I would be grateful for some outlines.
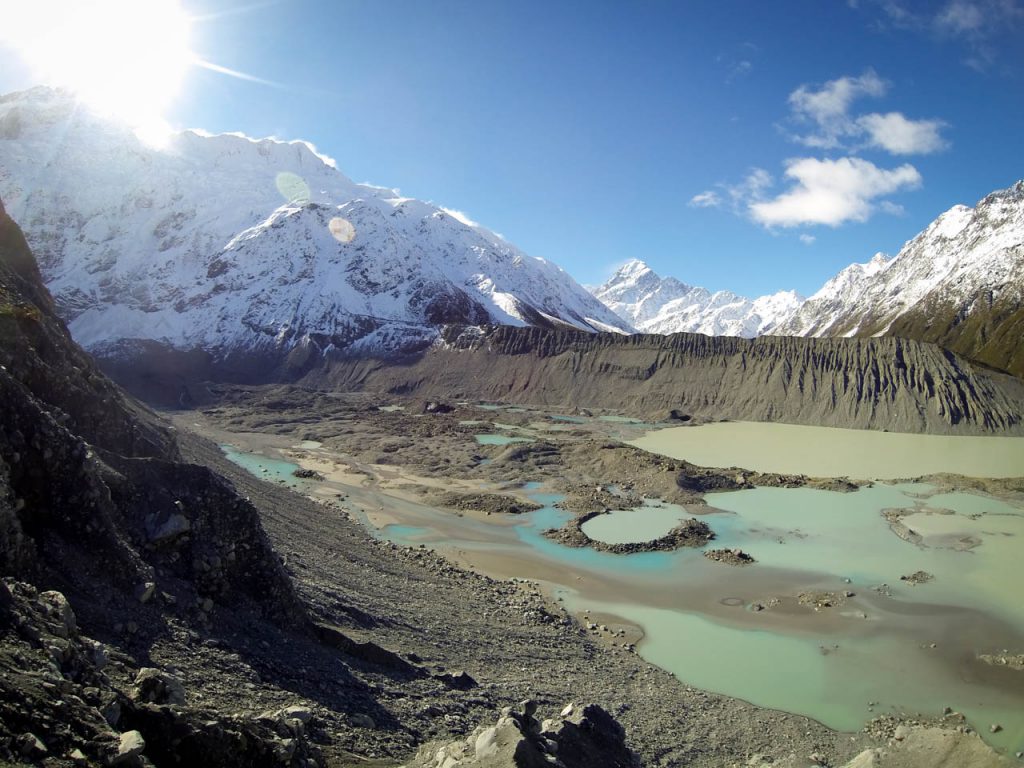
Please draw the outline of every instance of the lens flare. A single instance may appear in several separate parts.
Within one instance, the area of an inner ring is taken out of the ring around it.
[[[334,217],[329,221],[328,228],[332,236],[339,242],[343,244],[351,243],[354,240],[356,232],[353,224],[347,220],[341,217]]]
[[[277,174],[275,180],[275,184],[278,191],[289,203],[304,205],[310,202],[312,197],[310,188],[303,178],[294,173],[286,171],[282,171]]]

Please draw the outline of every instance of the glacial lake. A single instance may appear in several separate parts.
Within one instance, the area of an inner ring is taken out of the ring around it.
[[[756,471],[806,475],[814,477],[848,477],[860,479],[910,478],[945,472],[983,478],[1024,476],[1024,437],[986,437],[926,435],[753,422],[720,422],[700,426],[667,428],[651,432],[629,443],[644,450],[708,467],[738,467]]]

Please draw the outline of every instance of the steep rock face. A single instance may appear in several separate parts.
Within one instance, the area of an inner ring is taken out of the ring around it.
[[[807,300],[791,320],[770,331],[777,334],[812,336],[865,336],[890,335],[935,342],[978,361],[1024,376],[1024,346],[1020,342],[1024,319],[1024,181],[989,195],[972,208],[960,205],[948,210],[890,260],[879,254],[869,263],[848,267]]]
[[[665,414],[672,409],[695,416],[900,431],[954,434],[1024,434],[1024,387],[1018,379],[982,369],[936,346],[899,339],[809,339],[770,336],[752,340],[691,334],[614,336],[495,327],[487,330],[452,331],[426,354],[398,365],[372,361],[337,362],[307,376],[307,382],[433,397],[484,399],[565,407],[579,404],[620,409],[639,415]]]
[[[752,337],[766,333],[789,318],[801,304],[802,298],[792,291],[785,291],[751,300],[728,291],[711,292],[704,288],[690,286],[671,277],[662,278],[640,260],[630,260],[600,287],[593,289],[593,294],[610,309],[642,332],[663,334],[685,332],[731,336]]]
[[[0,519],[3,531],[0,565],[5,574],[54,586],[72,595],[124,595],[130,605],[133,589],[153,580],[158,569],[181,590],[254,607],[257,611],[286,620],[300,619],[304,613],[261,528],[255,509],[237,496],[227,483],[205,468],[182,463],[173,434],[148,411],[122,394],[74,344],[52,307],[20,230],[0,207],[0,401]]]
[[[0,97],[0,195],[24,228],[60,314],[79,343],[97,355],[115,355],[152,341],[177,350],[202,350],[223,357],[242,351],[283,359],[297,346],[344,348],[360,352],[422,347],[435,337],[439,324],[484,322],[627,331],[629,327],[551,262],[527,256],[498,236],[434,205],[402,197],[396,191],[353,183],[305,143],[186,132],[173,135],[161,150],[143,144],[127,129],[89,113],[66,94],[45,88]]]

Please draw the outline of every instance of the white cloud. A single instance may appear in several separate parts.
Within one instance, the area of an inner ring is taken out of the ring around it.
[[[764,169],[755,167],[751,169],[743,180],[735,185],[723,184],[719,185],[728,196],[732,210],[736,213],[742,213],[751,201],[758,201],[763,199],[764,192],[772,186],[774,180],[769,172]]]
[[[721,205],[722,201],[721,197],[714,190],[707,190],[692,197],[688,204],[692,207],[702,208],[717,207]]]
[[[946,149],[948,145],[939,132],[947,124],[940,120],[910,120],[897,111],[884,114],[873,113],[859,117],[857,123],[866,133],[870,145],[884,149],[893,154],[927,154]]]
[[[863,96],[880,97],[886,93],[887,85],[874,71],[869,69],[859,77],[843,77],[827,82],[819,90],[803,84],[789,95],[789,103],[797,120],[803,122],[813,122],[817,128],[816,132],[802,136],[795,136],[796,140],[808,146],[826,149],[840,147],[844,137],[857,131],[856,123],[849,117],[849,110],[854,100]]]
[[[862,97],[879,97],[885,95],[888,85],[871,69],[858,77],[844,77],[827,82],[819,90],[804,84],[789,95],[793,119],[799,123],[814,123],[815,130],[807,134],[793,136],[794,140],[807,146],[822,149],[844,149],[852,151],[869,147],[881,149],[896,155],[933,153],[949,146],[939,133],[948,124],[938,119],[912,120],[898,112],[864,114],[860,116],[852,115],[850,109],[855,100]],[[861,146],[851,146],[861,142]]]
[[[456,209],[447,208],[443,206],[439,209],[469,227],[480,227],[479,223],[473,220],[465,213]]]
[[[985,17],[980,7],[974,3],[963,0],[953,0],[936,15],[935,22],[939,28],[956,34],[972,33],[981,29],[985,22]]]
[[[879,202],[879,209],[886,213],[895,216],[901,216],[906,213],[905,208],[901,205],[900,205],[887,200]]]
[[[702,208],[720,207],[727,203],[733,212],[739,214],[744,213],[750,202],[761,200],[765,192],[774,182],[772,176],[764,169],[755,167],[751,169],[743,180],[736,184],[730,184],[720,183],[716,185],[721,191],[707,190],[694,196],[688,203],[691,207]]]
[[[806,245],[812,245],[816,240],[816,236],[804,233],[799,235],[800,242]]]
[[[749,205],[749,213],[755,221],[769,227],[778,226],[787,227],[818,224],[835,227],[849,221],[865,222],[874,210],[873,199],[901,190],[916,188],[921,184],[921,176],[913,166],[906,164],[890,170],[883,169],[864,159],[852,157],[846,157],[834,160],[811,158],[794,159],[787,162],[786,175],[795,182],[790,189],[771,200],[754,202]]]

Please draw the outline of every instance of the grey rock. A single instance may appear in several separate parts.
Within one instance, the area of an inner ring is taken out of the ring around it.
[[[33,733],[25,733],[17,738],[16,743],[17,750],[22,756],[33,758],[40,758],[48,753],[48,749],[44,743]]]
[[[369,716],[362,713],[357,713],[350,716],[349,721],[355,727],[359,728],[372,729],[376,728],[376,722]]]
[[[184,705],[186,700],[184,688],[178,678],[164,671],[154,668],[141,668],[136,676],[131,693],[131,697],[133,701],[159,704]]]
[[[145,741],[141,733],[135,729],[121,734],[117,752],[111,759],[110,763],[112,766],[119,765],[137,765],[146,745]]]
[[[145,604],[153,597],[156,589],[156,584],[153,582],[146,582],[137,589],[136,595],[139,602]]]
[[[62,593],[55,591],[46,591],[39,594],[40,600],[46,605],[49,612],[60,621],[60,629],[59,634],[63,637],[69,637],[77,634],[77,625],[76,618],[69,602]]]
[[[175,513],[162,523],[156,524],[150,527],[149,535],[150,539],[153,543],[160,544],[170,541],[186,533],[191,530],[191,524],[188,518],[179,513]]]

